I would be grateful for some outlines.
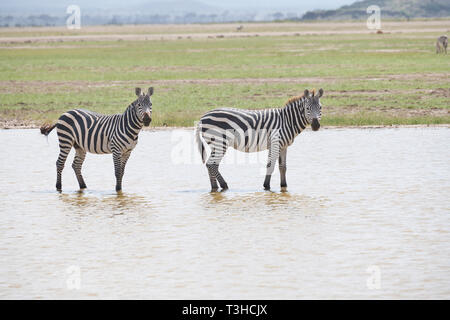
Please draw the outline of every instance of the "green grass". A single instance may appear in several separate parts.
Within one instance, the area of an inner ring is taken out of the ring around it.
[[[35,122],[54,121],[62,112],[79,106],[101,113],[118,113],[123,111],[133,99],[135,86],[155,86],[153,121],[154,126],[190,126],[206,111],[216,107],[259,108],[281,106],[291,96],[300,94],[306,88],[324,88],[325,92],[322,102],[324,106],[322,123],[326,125],[370,125],[450,123],[450,82],[449,78],[450,56],[436,55],[433,50],[433,33],[421,33],[316,35],[298,36],[261,36],[257,37],[137,41],[94,41],[20,44],[0,43],[0,118]]]

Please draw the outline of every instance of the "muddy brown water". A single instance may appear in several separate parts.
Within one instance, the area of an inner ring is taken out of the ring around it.
[[[36,130],[0,130],[1,157],[0,162],[0,298],[64,298],[148,298],[203,299],[392,298],[450,298],[450,165],[450,128],[396,128],[392,129],[331,129],[302,133],[288,151],[288,192],[280,193],[278,170],[272,179],[272,192],[262,191],[266,153],[255,156],[229,150],[221,170],[231,189],[221,193],[210,193],[207,173],[193,144],[193,132],[186,130],[151,131],[142,132],[126,168],[123,194],[115,193],[112,158],[108,155],[88,155],[83,170],[88,189],[80,193],[71,167],[72,151],[63,174],[63,193],[55,192],[55,163],[58,151],[55,132],[46,139]]]

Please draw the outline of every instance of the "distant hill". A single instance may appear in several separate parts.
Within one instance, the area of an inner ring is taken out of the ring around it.
[[[0,0],[0,27],[49,26],[64,26],[69,15],[66,11],[69,4],[76,3],[81,9],[81,22],[82,26],[93,25],[106,25],[143,24],[218,23],[264,21],[347,20],[362,19],[368,19],[367,8],[372,5],[378,5],[381,9],[381,18],[407,19],[422,17],[428,18],[441,17],[450,17],[450,0],[368,0],[358,1],[352,4],[343,6],[337,9],[329,10],[345,3],[350,3],[356,0],[324,0],[310,1],[288,0],[267,1],[253,0],[128,0],[32,0],[18,0],[10,1]],[[307,11],[320,6],[321,10]]]
[[[382,18],[406,18],[404,19],[417,18],[444,17],[450,17],[450,0],[364,0],[362,1],[358,1],[350,5],[346,5],[334,10],[319,10],[309,11],[304,14],[300,20],[342,20],[367,19],[368,15],[366,11],[369,6],[374,5],[378,5],[381,10],[381,14]]]

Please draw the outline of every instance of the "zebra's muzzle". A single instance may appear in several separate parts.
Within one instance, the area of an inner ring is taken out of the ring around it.
[[[315,131],[319,130],[320,126],[320,124],[317,118],[314,118],[311,124],[311,127],[313,131]]]
[[[143,117],[143,122],[144,126],[149,126],[151,122],[151,118],[148,113],[145,113]]]

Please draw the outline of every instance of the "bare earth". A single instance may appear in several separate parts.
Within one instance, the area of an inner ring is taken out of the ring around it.
[[[12,81],[0,81],[0,93],[7,93],[44,92],[56,92],[60,91],[62,87],[69,87],[73,90],[79,89],[124,86],[132,86],[137,82],[133,81],[96,81],[94,82],[88,81]],[[228,78],[218,79],[185,79],[153,80],[148,84],[159,85],[165,85],[186,83],[212,85],[218,85],[226,83],[247,84],[282,83],[329,82],[339,81],[343,79],[339,77],[302,77],[300,78],[236,78],[232,79]],[[386,80],[422,80],[426,79],[429,82],[447,80],[450,78],[450,72],[446,73],[412,74],[396,74],[384,75],[376,77],[353,77],[350,79],[354,81],[369,80],[377,81]],[[450,97],[450,88],[438,88],[434,90],[423,91],[425,92],[437,94],[444,97]],[[376,93],[376,90],[368,90],[364,91],[351,91],[350,93],[372,92]],[[343,93],[346,91],[334,92],[334,94]],[[391,90],[391,92],[407,92],[405,91],[399,91]]]
[[[151,25],[129,26],[89,26],[83,27],[79,30],[69,30],[64,27],[10,28],[0,28],[0,43],[39,43],[73,41],[113,41],[122,40],[126,41],[195,39],[234,37],[277,36],[352,34],[366,34],[376,32],[367,28],[365,20],[357,22],[348,22],[292,23],[243,23],[243,31],[235,31],[240,24],[213,24],[203,25],[199,24],[187,25]],[[441,33],[446,30],[450,30],[450,20],[439,20],[435,21],[383,22],[382,29],[384,33]],[[54,35],[38,35],[46,33],[57,33]],[[16,36],[17,32],[24,35]],[[204,32],[206,25],[208,32]],[[30,33],[30,37],[25,34]]]

